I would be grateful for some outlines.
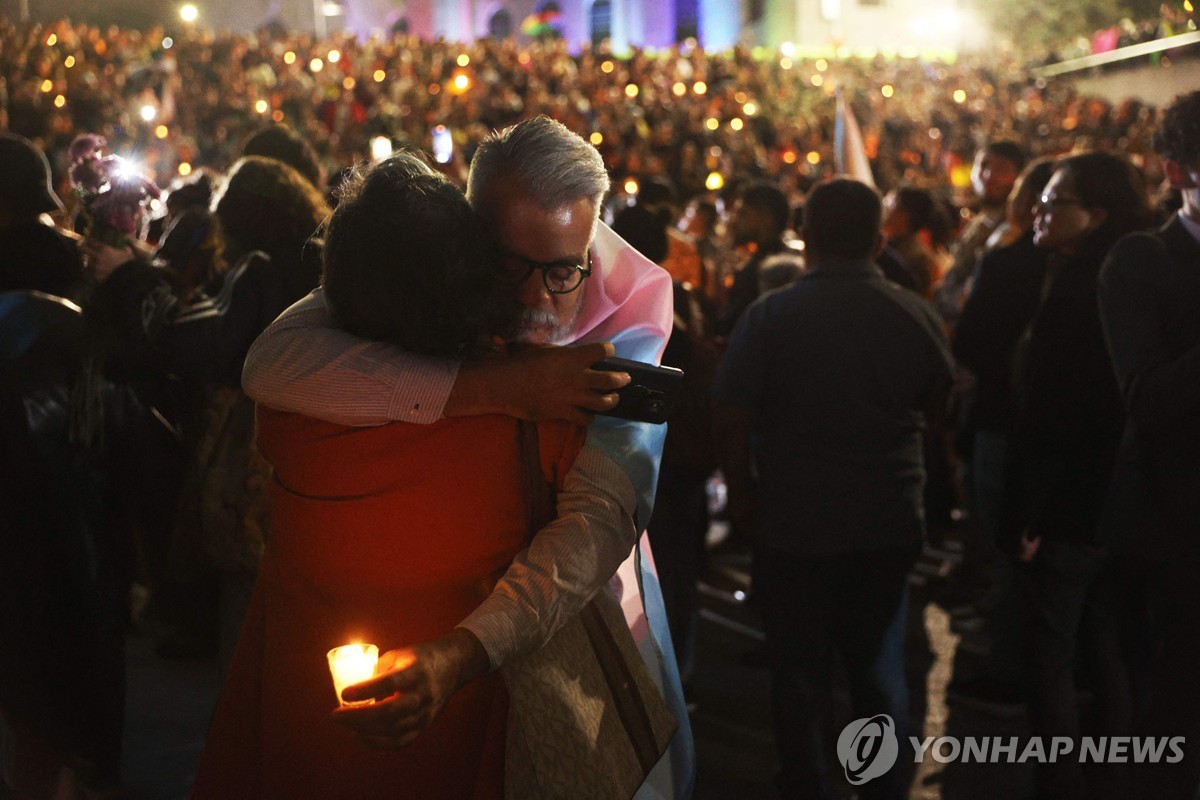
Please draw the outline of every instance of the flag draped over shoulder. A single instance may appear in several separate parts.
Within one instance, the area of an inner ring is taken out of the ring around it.
[[[836,94],[835,149],[835,165],[838,172],[874,187],[875,184],[866,152],[862,134],[856,119],[843,94],[843,90],[839,87]]]

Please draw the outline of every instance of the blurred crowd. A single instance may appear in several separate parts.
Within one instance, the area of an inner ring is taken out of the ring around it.
[[[1,498],[29,528],[43,572],[25,570],[30,554],[6,541],[4,584],[14,608],[68,585],[74,606],[35,605],[6,641],[47,640],[48,662],[8,658],[0,698],[21,741],[73,756],[72,779],[99,791],[118,785],[122,628],[137,611],[165,658],[226,652],[235,640],[267,534],[263,493],[271,470],[253,448],[254,405],[241,386],[241,366],[255,337],[320,280],[320,232],[346,168],[406,146],[433,152],[440,168],[461,182],[476,146],[490,130],[545,114],[598,148],[614,181],[603,215],[622,237],[675,278],[675,330],[663,362],[684,367],[686,395],[666,441],[657,515],[649,523],[683,678],[691,675],[710,480],[719,466],[727,471],[734,535],[753,540],[753,477],[730,472],[709,391],[742,318],[770,290],[798,285],[838,249],[838,228],[828,230],[822,253],[804,252],[805,194],[835,174],[836,91],[858,120],[881,201],[865,189],[869,239],[882,235],[878,266],[928,324],[930,346],[957,358],[954,390],[945,404],[887,409],[917,446],[902,454],[915,548],[926,526],[940,537],[968,512],[962,605],[992,631],[993,656],[985,675],[955,677],[967,702],[1030,702],[1041,734],[1079,735],[1072,666],[1087,660],[1097,695],[1115,705],[1104,731],[1121,732],[1164,702],[1147,676],[1160,641],[1183,642],[1179,664],[1194,654],[1190,618],[1159,617],[1158,641],[1117,642],[1158,608],[1134,595],[1176,566],[1149,559],[1112,510],[1143,513],[1131,499],[1106,500],[1130,401],[1129,371],[1156,368],[1172,351],[1132,367],[1109,357],[1141,329],[1118,315],[1101,320],[1097,281],[1118,239],[1164,221],[1179,205],[1196,214],[1195,95],[1180,104],[1173,124],[1187,135],[1163,137],[1157,111],[1133,99],[1117,106],[1030,78],[1014,61],[816,60],[738,51],[720,56],[686,46],[619,59],[599,50],[572,57],[562,43],[367,41],[266,30],[250,35],[102,29],[63,22],[33,27],[0,23],[0,116],[7,181],[0,188],[0,321],[5,434],[36,459],[7,450]],[[104,703],[70,679],[78,642],[104,657]],[[1094,797],[1076,770],[1064,768],[1041,776],[1045,797]],[[1193,599],[1195,553],[1173,539],[1155,554],[1182,553],[1172,601]],[[1142,430],[1146,446],[1194,476],[1194,452],[1172,452],[1171,432]],[[902,663],[902,641],[864,644],[869,668]],[[1123,546],[1139,571],[1114,577],[1107,549]],[[1194,494],[1180,493],[1172,519],[1194,527]],[[134,583],[153,593],[148,611],[125,602]],[[1176,427],[1194,438],[1194,406],[1175,412]],[[1169,318],[1195,352],[1186,313]],[[905,551],[896,582],[900,596],[915,552]],[[885,622],[908,600],[880,598]],[[66,708],[29,707],[41,696],[58,696]],[[47,781],[16,766],[4,780]],[[1094,642],[1078,633],[1085,624],[1105,634]],[[771,662],[777,680],[795,665]],[[777,719],[779,736],[803,735]],[[1175,688],[1178,668],[1157,684]]]
[[[316,42],[310,34],[265,29],[253,34],[101,28],[61,21],[50,25],[0,25],[0,126],[38,142],[50,157],[59,181],[66,172],[66,146],[78,131],[99,133],[161,183],[203,167],[224,171],[250,133],[272,122],[286,122],[310,142],[329,175],[370,155],[373,136],[430,151],[434,127],[444,124],[453,140],[450,161],[463,167],[486,132],[538,114],[550,115],[597,145],[617,182],[631,176],[666,176],[686,199],[733,177],[776,180],[798,200],[811,183],[834,172],[835,91],[841,89],[862,126],[878,184],[887,189],[906,182],[967,192],[970,159],[978,145],[991,138],[1016,139],[1037,155],[1090,147],[1119,148],[1136,158],[1148,155],[1148,109],[1134,100],[1117,106],[1033,81],[1018,62],[967,57],[954,64],[907,59],[824,60],[738,50],[714,55],[686,45],[653,54],[637,50],[628,58],[614,58],[601,47],[572,57],[562,41],[548,40],[519,46],[512,40],[459,44],[402,37],[361,42],[346,34]]]

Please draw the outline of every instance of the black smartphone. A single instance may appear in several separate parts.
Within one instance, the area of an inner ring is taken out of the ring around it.
[[[676,368],[655,366],[651,364],[619,358],[608,358],[593,365],[592,369],[629,373],[632,379],[630,383],[617,391],[619,398],[618,405],[602,415],[648,423],[659,424],[666,422],[677,406],[683,371]]]

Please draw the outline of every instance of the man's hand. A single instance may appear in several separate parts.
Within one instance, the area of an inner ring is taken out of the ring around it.
[[[97,282],[102,283],[107,280],[116,269],[134,258],[134,251],[128,244],[120,248],[116,248],[91,238],[86,238],[80,247],[86,259],[87,266],[92,272]]]
[[[377,675],[370,680],[347,687],[342,694],[344,701],[353,702],[374,699],[375,703],[366,706],[340,707],[333,712],[333,720],[354,730],[365,744],[377,749],[397,749],[410,743],[435,720],[454,693],[471,681],[488,671],[490,666],[486,652],[476,637],[464,629],[457,628],[439,639],[383,653],[380,657]]]
[[[615,351],[610,343],[603,342],[569,347],[540,347],[523,349],[507,357],[463,363],[444,411],[446,417],[496,413],[533,421],[559,419],[582,425],[590,424],[596,413],[613,409],[619,400],[614,391],[630,383],[629,373],[594,370],[591,365],[613,355]]]

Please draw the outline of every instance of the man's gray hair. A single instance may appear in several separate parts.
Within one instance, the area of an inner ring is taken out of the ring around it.
[[[490,134],[479,146],[471,163],[467,187],[467,199],[478,211],[490,192],[503,183],[509,182],[522,194],[548,210],[554,210],[585,197],[592,200],[598,211],[611,184],[601,156],[594,147],[560,123],[545,116],[539,116]]]

